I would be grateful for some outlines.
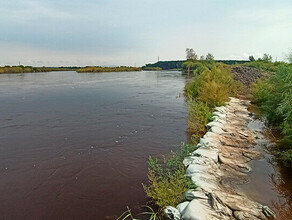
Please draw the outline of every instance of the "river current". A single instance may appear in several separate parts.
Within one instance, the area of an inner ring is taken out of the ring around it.
[[[180,72],[171,71],[149,72],[78,73],[73,72],[59,72],[16,74],[0,74],[0,219],[114,219],[125,210],[127,206],[134,209],[146,203],[146,198],[141,183],[147,183],[147,159],[149,155],[158,156],[177,149],[182,141],[186,140],[186,124],[187,110],[181,95],[185,84],[185,79]]]

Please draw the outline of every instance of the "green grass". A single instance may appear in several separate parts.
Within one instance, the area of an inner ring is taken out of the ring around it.
[[[153,210],[150,206],[146,206],[144,207],[148,209],[148,211],[143,212],[138,215],[140,215],[147,216],[149,220],[162,220],[162,218],[158,216],[158,213]],[[140,220],[138,219],[133,217],[133,216],[130,209],[129,208],[128,206],[127,209],[127,210],[118,217],[117,220],[124,220],[128,219],[135,220]],[[145,219],[144,217],[143,219]]]

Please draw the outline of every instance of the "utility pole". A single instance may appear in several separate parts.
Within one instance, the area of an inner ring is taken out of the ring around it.
[[[158,57],[158,63],[159,61],[159,55]]]

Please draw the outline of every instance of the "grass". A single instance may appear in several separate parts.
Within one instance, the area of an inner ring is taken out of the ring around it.
[[[143,212],[138,215],[141,215],[148,216],[148,219],[151,220],[161,220],[161,219],[158,215],[158,213],[153,210],[150,206],[146,206],[144,207],[148,209],[148,211]],[[135,220],[140,220],[138,219],[133,217],[133,216],[130,209],[129,208],[128,206],[127,209],[127,210],[118,217],[117,220],[124,220],[128,219]]]

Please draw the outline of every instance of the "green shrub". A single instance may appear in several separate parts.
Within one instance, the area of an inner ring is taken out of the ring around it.
[[[148,186],[143,184],[144,189],[147,195],[151,200],[155,204],[162,208],[169,205],[174,206],[178,204],[183,201],[183,194],[189,189],[193,189],[197,187],[190,179],[185,176],[186,169],[183,163],[184,158],[188,156],[196,149],[196,145],[186,144],[183,143],[179,152],[172,152],[166,159],[166,156],[160,164],[158,160],[150,156],[148,161],[149,169],[148,176],[149,182]]]
[[[260,60],[256,60],[258,61],[250,62],[243,64],[245,66],[252,67],[262,71],[275,72],[276,72],[279,67],[280,66],[286,63],[282,62],[268,62]]]
[[[189,189],[190,181],[190,180],[185,177],[185,171],[184,169],[180,169],[175,171],[174,175],[168,175],[163,178],[158,178],[160,177],[156,176],[154,172],[150,170],[148,174],[149,184],[149,186],[144,186],[145,192],[146,192],[148,197],[152,199],[159,207],[172,206],[177,206],[177,205],[184,200],[183,193],[185,192]]]
[[[200,60],[195,61],[187,61],[182,64],[182,67],[183,71],[187,73],[189,70],[192,76],[200,75],[203,71],[210,69],[216,65],[216,62],[212,60]]]
[[[289,150],[282,152],[280,158],[281,159],[287,163],[288,163],[291,168],[292,166],[292,149],[289,149]]]
[[[251,92],[254,102],[259,106],[261,111],[267,119],[270,125],[280,130],[283,135],[283,139],[279,143],[281,154],[280,158],[286,161],[290,161],[291,157],[292,141],[292,67],[288,65],[282,65],[277,68],[277,72],[270,76],[270,78],[263,80],[259,80],[254,84],[252,86]]]
[[[206,124],[210,121],[211,117],[211,112],[209,107],[208,106],[208,105],[201,101],[192,100],[188,102],[188,122],[187,120],[188,126],[188,132],[201,136],[206,132]]]
[[[210,69],[204,70],[200,75],[196,75],[191,82],[186,85],[185,90],[185,94],[187,98],[196,99],[205,103],[211,108],[215,106],[222,105],[229,100],[229,96],[235,95],[242,87],[241,83],[234,81],[232,73],[230,67],[222,64],[218,64]]]

